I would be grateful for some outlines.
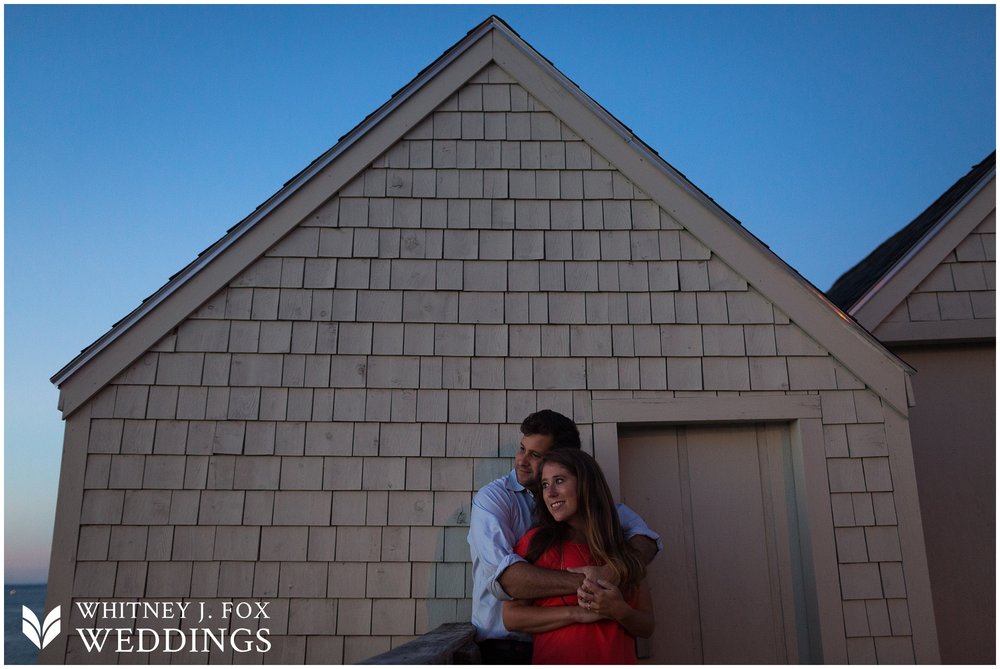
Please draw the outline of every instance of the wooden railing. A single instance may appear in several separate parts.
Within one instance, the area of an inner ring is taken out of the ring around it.
[[[389,651],[360,662],[359,664],[391,664],[395,665],[408,664],[430,665],[443,664],[481,664],[481,659],[479,649],[475,641],[475,627],[470,623],[447,623],[415,639]]]

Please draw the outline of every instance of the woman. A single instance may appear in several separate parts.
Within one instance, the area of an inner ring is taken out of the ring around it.
[[[514,549],[528,561],[542,567],[557,569],[606,564],[618,579],[619,587],[605,580],[585,581],[586,601],[578,603],[576,595],[531,600],[505,601],[503,607],[503,624],[509,630],[534,634],[533,664],[623,664],[636,662],[634,638],[651,636],[654,625],[651,597],[644,581],[644,565],[625,540],[609,487],[596,461],[580,449],[557,449],[546,454],[541,470],[539,499],[535,505],[535,526],[523,536]]]

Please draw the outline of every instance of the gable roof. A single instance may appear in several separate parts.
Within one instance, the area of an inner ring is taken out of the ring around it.
[[[333,195],[480,70],[491,63],[497,64],[710,249],[776,305],[852,372],[902,413],[906,414],[906,371],[913,371],[832,304],[827,298],[730,215],[530,46],[499,18],[491,15],[306,168],[109,331],[77,356],[50,380],[60,388],[60,407],[67,416],[159,341],[189,315]]]
[[[916,218],[881,244],[862,260],[838,278],[826,293],[829,299],[840,308],[852,314],[877,286],[881,282],[910,258],[911,252],[927,243],[972,195],[978,192],[995,172],[995,150],[956,182]]]

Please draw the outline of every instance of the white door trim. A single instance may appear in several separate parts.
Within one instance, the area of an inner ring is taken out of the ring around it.
[[[621,499],[620,460],[618,438],[619,425],[648,423],[667,424],[754,422],[782,422],[788,424],[793,461],[802,556],[805,581],[814,587],[807,589],[807,613],[809,617],[810,645],[819,655],[812,660],[828,664],[846,664],[848,660],[825,451],[821,418],[820,398],[815,394],[748,397],[658,398],[593,400],[593,413],[594,455],[604,472],[616,499]]]

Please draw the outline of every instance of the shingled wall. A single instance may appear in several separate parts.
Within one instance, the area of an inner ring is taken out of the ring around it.
[[[365,659],[446,622],[469,620],[471,572],[466,538],[472,493],[509,469],[522,417],[546,406],[575,417],[587,448],[593,449],[591,399],[774,394],[820,395],[848,656],[852,662],[910,662],[914,660],[884,418],[882,401],[789,319],[495,65],[487,68],[79,410],[91,416],[73,599],[269,599],[273,650],[257,661],[336,663]],[[70,637],[67,661],[95,661]]]
[[[884,321],[893,323],[941,321],[982,320],[995,318],[995,217],[991,216],[984,221],[957,246],[914,290]]]

